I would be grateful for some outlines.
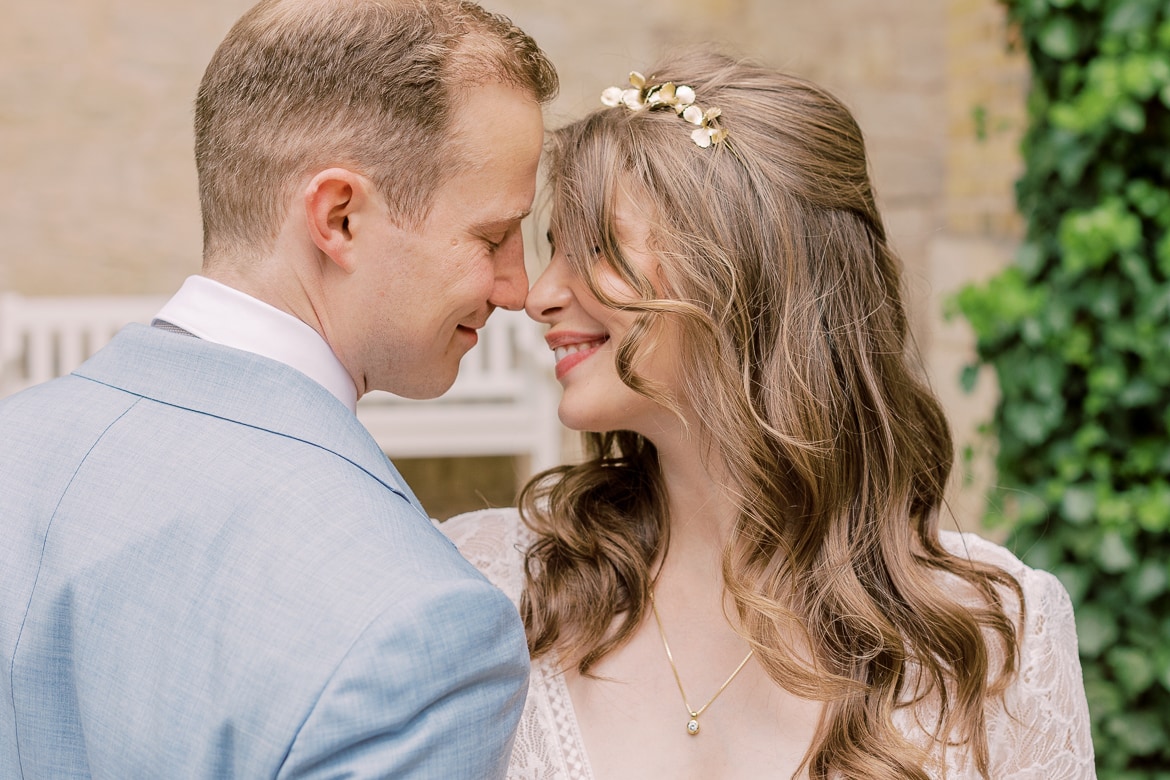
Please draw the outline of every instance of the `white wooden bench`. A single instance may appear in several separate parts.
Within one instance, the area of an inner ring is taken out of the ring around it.
[[[558,391],[551,375],[552,359],[540,336],[539,327],[520,312],[496,311],[480,333],[480,344],[463,358],[458,379],[449,392],[437,400],[415,401],[380,392],[369,393],[358,403],[358,416],[385,452],[392,457],[444,457],[508,455],[526,458],[519,471],[521,478],[561,461],[561,428],[556,416]],[[165,296],[97,296],[27,297],[12,293],[0,293],[0,397],[72,371],[129,322],[148,323],[166,300]]]

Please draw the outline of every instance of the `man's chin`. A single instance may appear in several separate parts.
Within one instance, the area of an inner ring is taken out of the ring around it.
[[[394,387],[390,392],[401,397],[414,400],[428,400],[438,398],[447,392],[453,385],[457,377],[459,363],[455,361],[454,365],[440,365],[432,366],[430,372],[422,372],[417,376],[406,378],[399,378]]]
[[[431,383],[421,386],[411,386],[393,394],[407,399],[416,400],[432,400],[438,398],[447,392],[451,388],[454,383],[453,377],[452,380],[444,383]]]

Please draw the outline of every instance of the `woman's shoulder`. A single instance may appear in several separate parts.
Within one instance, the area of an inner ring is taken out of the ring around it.
[[[1079,683],[1080,675],[1078,646],[1073,606],[1067,590],[1057,577],[1046,571],[1029,567],[1008,549],[974,534],[942,532],[940,539],[946,549],[956,556],[995,566],[1012,576],[1019,585],[1023,600],[1022,620],[1018,624],[1020,682],[1041,685],[1046,681],[1063,684],[1061,677],[1069,676]],[[1015,592],[1002,586],[999,590],[1007,616],[1014,618],[1020,615],[1020,603]]]
[[[1014,681],[1005,692],[1004,700],[988,713],[987,728],[993,777],[1093,777],[1093,755],[1088,712],[1080,664],[1074,614],[1069,594],[1058,578],[1046,571],[1029,567],[1007,548],[971,533],[941,532],[940,541],[952,555],[995,566],[1012,576],[1020,586],[1024,603],[1023,622],[1019,624],[1017,665]],[[1017,615],[1018,599],[1008,588],[999,589],[1008,615]],[[992,666],[1002,659],[999,650],[993,650]]]
[[[1015,554],[1005,547],[974,533],[951,531],[940,531],[939,538],[942,545],[948,552],[960,558],[995,566],[1009,574],[1019,583],[1027,605],[1031,609],[1033,602],[1048,602],[1054,599],[1061,602],[1068,602],[1068,595],[1060,581],[1051,573],[1028,566]]]
[[[518,603],[524,580],[524,556],[533,539],[533,534],[523,522],[517,509],[513,507],[478,510],[458,515],[438,524],[439,529],[455,544],[461,554],[514,602]]]
[[[975,533],[946,530],[939,530],[939,540],[945,549],[953,555],[985,563],[991,563],[1007,570],[1014,574],[1022,573],[1029,568],[1013,553],[1005,547]]]

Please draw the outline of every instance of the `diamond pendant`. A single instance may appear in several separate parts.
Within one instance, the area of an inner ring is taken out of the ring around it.
[[[686,729],[689,734],[693,736],[698,734],[700,729],[698,720],[696,718],[692,718],[687,724]]]

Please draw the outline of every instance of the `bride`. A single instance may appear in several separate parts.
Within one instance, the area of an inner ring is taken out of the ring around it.
[[[464,554],[518,602],[535,666],[508,776],[518,778],[1086,778],[1095,773],[1070,600],[1054,576],[1027,568],[999,545],[937,528],[953,446],[939,405],[912,368],[898,266],[875,204],[860,130],[842,103],[809,82],[712,53],[688,51],[603,94],[604,107],[553,134],[549,159],[552,260],[528,295],[527,312],[545,324],[563,394],[558,413],[567,427],[587,432],[585,462],[548,471],[524,488],[520,510],[482,510],[442,524]]]

